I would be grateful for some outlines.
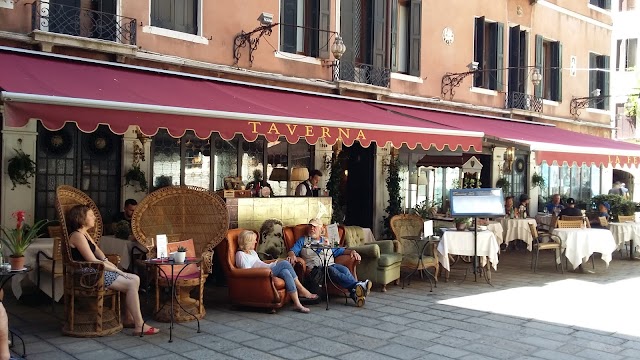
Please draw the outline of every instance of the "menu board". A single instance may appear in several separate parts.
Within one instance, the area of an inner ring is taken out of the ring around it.
[[[157,257],[160,258],[164,258],[169,256],[167,252],[168,239],[167,238],[166,234],[158,234],[156,237],[156,241]]]
[[[338,224],[336,223],[332,223],[334,224],[327,225],[327,235],[330,241],[330,244],[339,243],[340,239],[339,233],[338,230]]]
[[[450,190],[451,215],[461,217],[486,217],[505,216],[504,203],[504,196],[501,188],[478,188],[476,189],[454,189]]]

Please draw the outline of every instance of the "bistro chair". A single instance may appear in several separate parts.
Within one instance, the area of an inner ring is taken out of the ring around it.
[[[560,258],[560,267],[563,274],[564,272],[561,259],[562,251],[562,240],[558,236],[547,233],[539,233],[536,228],[533,224],[529,224],[530,231],[533,239],[533,248],[531,252],[532,256],[531,267],[535,273],[536,272],[539,256],[539,252],[542,250],[554,250],[556,254],[554,260],[556,267],[556,272],[558,268],[558,263],[557,258]],[[547,242],[542,242],[545,238],[551,240]]]
[[[188,257],[194,257],[202,260],[199,269],[193,264],[183,271],[177,279],[171,279],[157,267],[150,268],[154,272],[148,275],[156,285],[156,310],[160,309],[162,301],[170,301],[166,298],[161,299],[161,289],[170,289],[175,284],[178,304],[173,307],[174,321],[181,322],[202,319],[206,313],[203,302],[204,284],[213,267],[213,250],[227,235],[229,224],[229,215],[225,202],[217,195],[203,188],[192,186],[168,186],[157,190],[146,196],[138,205],[132,217],[132,232],[139,243],[151,250],[149,256],[154,258],[158,249],[152,248],[153,239],[159,234],[166,234],[168,239],[168,250],[177,247],[178,243],[186,247]],[[155,316],[156,320],[168,322],[172,319],[170,306],[165,306]],[[197,288],[195,298],[191,298],[191,292]],[[173,272],[177,275],[180,270],[176,265]]]
[[[561,220],[566,221],[580,221],[584,223],[587,228],[591,228],[590,223],[584,216],[573,216],[563,215],[562,217],[561,215]]]
[[[38,251],[36,258],[37,280],[37,287],[40,288],[42,272],[46,272],[50,274],[51,286],[51,303],[52,313],[54,312],[55,298],[55,279],[63,276],[63,258],[61,245],[63,236],[63,231],[61,226],[49,226],[48,229],[49,236],[53,238],[53,242],[52,255],[50,256],[42,251]]]
[[[618,222],[635,222],[635,216],[633,215],[626,216],[624,215],[618,215]]]
[[[430,268],[435,268],[434,275],[437,283],[439,272],[439,263],[437,259],[436,252],[437,244],[434,242],[426,247],[426,254],[423,254],[422,262],[423,266],[419,266],[419,255],[414,242],[403,238],[405,236],[420,236],[424,226],[424,221],[420,216],[413,214],[401,214],[393,216],[390,220],[390,225],[395,238],[400,243],[403,256],[402,264],[402,268],[419,271],[422,277],[422,270]]]
[[[56,191],[56,208],[62,230],[62,239],[61,246],[63,258],[64,296],[65,317],[62,332],[66,335],[80,337],[93,337],[110,335],[122,331],[120,293],[109,289],[104,286],[104,266],[102,262],[88,262],[74,261],[71,256],[71,249],[69,245],[69,235],[66,223],[66,214],[74,205],[86,205],[92,210],[96,218],[94,227],[87,232],[98,245],[103,229],[103,222],[99,211],[93,200],[80,190],[67,185],[60,185]],[[119,264],[119,257],[111,255],[106,255],[113,264]]]
[[[557,223],[557,228],[582,228],[583,223],[584,224],[583,220],[558,220]],[[595,269],[595,264],[593,254],[591,257],[592,264],[592,268]],[[565,267],[567,267],[567,261],[568,261],[565,256]]]

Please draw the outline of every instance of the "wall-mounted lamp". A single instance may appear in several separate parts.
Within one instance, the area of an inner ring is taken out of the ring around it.
[[[515,150],[514,146],[509,148],[508,147],[504,154],[504,163],[503,170],[504,174],[512,172],[513,164],[513,163],[515,159]]]
[[[135,132],[137,140],[140,142],[140,146],[138,143],[134,143],[133,150],[133,159],[132,164],[134,167],[139,165],[139,161],[145,161],[145,152],[144,147],[146,140],[150,138],[143,134],[139,127],[135,127],[137,128],[133,131]]]
[[[479,63],[474,61],[467,65],[468,71],[460,73],[451,73],[447,72],[441,79],[441,97],[444,98],[449,94],[449,100],[452,100],[455,94],[454,89],[459,86],[464,79],[470,75],[473,75],[477,73],[508,70],[519,69],[527,69],[531,68],[530,73],[530,78],[533,85],[536,86],[540,84],[543,77],[541,71],[536,66],[511,67],[496,69],[479,69]]]

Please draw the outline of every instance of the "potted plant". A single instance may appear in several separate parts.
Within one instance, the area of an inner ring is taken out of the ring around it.
[[[157,177],[156,177],[154,186],[155,190],[165,187],[170,186],[172,186],[172,177],[170,176],[165,175],[161,175]]]
[[[184,263],[184,262],[186,258],[186,251],[187,251],[186,247],[183,246],[179,246],[177,249],[176,253],[174,255],[174,262],[177,263]]]
[[[12,215],[16,220],[16,228],[9,228],[1,227],[2,235],[1,242],[11,251],[10,260],[12,270],[20,270],[24,268],[25,258],[24,260],[24,255],[27,249],[31,244],[41,233],[42,228],[50,222],[47,220],[41,220],[36,222],[32,227],[25,223],[25,211],[21,210],[13,213]]]
[[[531,178],[532,188],[538,187],[542,190],[545,187],[546,183],[544,178],[540,175],[536,173],[534,173]]]
[[[25,185],[30,188],[29,179],[35,176],[36,170],[36,164],[30,157],[30,155],[26,154],[21,150],[14,149],[16,155],[8,160],[8,165],[7,170],[9,177],[12,182],[13,186],[11,190],[14,190],[17,185]]]
[[[131,235],[131,231],[129,222],[125,220],[121,220],[113,225],[113,228],[114,234],[117,238],[125,240],[128,240],[130,235]]]
[[[140,191],[145,192],[148,190],[148,186],[146,178],[145,173],[141,170],[139,165],[135,165],[127,171],[125,175],[125,181],[126,179],[125,185],[130,186],[128,185],[135,186],[132,182],[137,182],[141,190],[136,190],[136,193]]]
[[[509,181],[506,177],[501,177],[503,178],[498,179],[496,183],[496,187],[498,188],[502,188],[503,192],[505,195],[509,193],[510,186],[510,182]]]
[[[470,218],[468,217],[458,217],[454,219],[454,222],[457,230],[460,231],[466,230],[470,222]]]

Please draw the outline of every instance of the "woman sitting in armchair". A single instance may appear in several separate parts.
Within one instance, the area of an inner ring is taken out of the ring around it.
[[[245,230],[238,237],[238,248],[240,249],[236,254],[236,266],[240,268],[271,268],[272,273],[276,276],[282,278],[285,282],[286,290],[290,295],[294,303],[294,306],[297,311],[304,313],[310,312],[310,309],[302,305],[299,298],[299,294],[306,299],[314,300],[318,298],[318,294],[313,294],[304,287],[299,280],[293,268],[289,262],[285,260],[274,261],[270,263],[266,263],[260,260],[257,253],[254,251],[257,241],[257,236],[253,231]]]

